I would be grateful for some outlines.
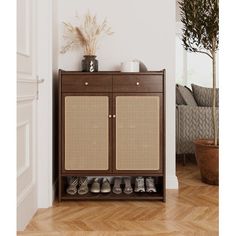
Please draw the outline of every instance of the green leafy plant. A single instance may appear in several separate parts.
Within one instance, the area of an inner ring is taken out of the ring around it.
[[[201,53],[205,54],[211,58],[212,62],[212,77],[213,81],[212,108],[212,115],[214,135],[214,145],[217,145],[218,136],[217,132],[216,115],[216,53],[218,49],[219,41],[219,0],[183,0],[178,2],[181,10],[181,21],[183,24],[183,31],[182,40],[184,48],[188,51],[192,52]]]
[[[107,21],[105,18],[101,24],[100,25],[97,21],[96,15],[92,16],[89,12],[85,15],[83,23],[79,26],[73,26],[73,25],[69,23],[63,22],[65,28],[65,32],[63,36],[65,41],[66,41],[65,45],[61,48],[61,53],[66,53],[67,51],[76,47],[82,47],[85,55],[96,55],[96,52],[98,48],[98,44],[100,39],[105,35],[112,35],[113,33],[107,23]]]

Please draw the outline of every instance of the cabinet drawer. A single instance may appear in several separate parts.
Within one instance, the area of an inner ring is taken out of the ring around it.
[[[62,76],[62,92],[112,92],[112,76],[110,75],[94,75],[90,74],[92,75],[66,75]]]
[[[163,79],[162,75],[118,75],[113,77],[113,92],[163,92]]]

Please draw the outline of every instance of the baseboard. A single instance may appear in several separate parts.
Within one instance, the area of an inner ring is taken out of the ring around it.
[[[178,189],[179,187],[178,180],[177,176],[173,175],[171,176],[167,176],[166,179],[166,188],[169,189]]]

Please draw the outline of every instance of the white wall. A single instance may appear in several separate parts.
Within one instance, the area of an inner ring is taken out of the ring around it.
[[[105,38],[101,43],[100,49],[97,53],[97,58],[99,61],[99,70],[119,70],[119,66],[122,61],[133,59],[139,59],[145,63],[149,70],[158,70],[166,68],[167,72],[166,90],[167,88],[166,99],[166,139],[167,171],[167,188],[178,188],[177,179],[175,173],[175,26],[176,19],[175,16],[175,1],[171,0],[115,0],[60,0],[58,3],[59,13],[58,11],[59,43],[59,49],[63,43],[62,39],[63,29],[62,21],[76,23],[75,13],[82,17],[89,10],[91,14],[97,14],[98,19],[102,20],[106,17],[114,32],[114,35]],[[59,60],[58,62],[59,68],[67,70],[81,70],[81,62],[83,54],[82,50],[75,50],[65,54],[59,54]]]

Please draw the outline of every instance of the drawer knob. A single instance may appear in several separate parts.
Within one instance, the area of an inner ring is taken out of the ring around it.
[[[117,115],[113,115],[113,118],[117,117],[115,116]]]
[[[88,82],[85,82],[85,86],[88,86]]]
[[[109,115],[109,118],[113,117],[111,116],[113,115]]]
[[[138,82],[136,82],[136,85],[139,86],[141,84]]]

